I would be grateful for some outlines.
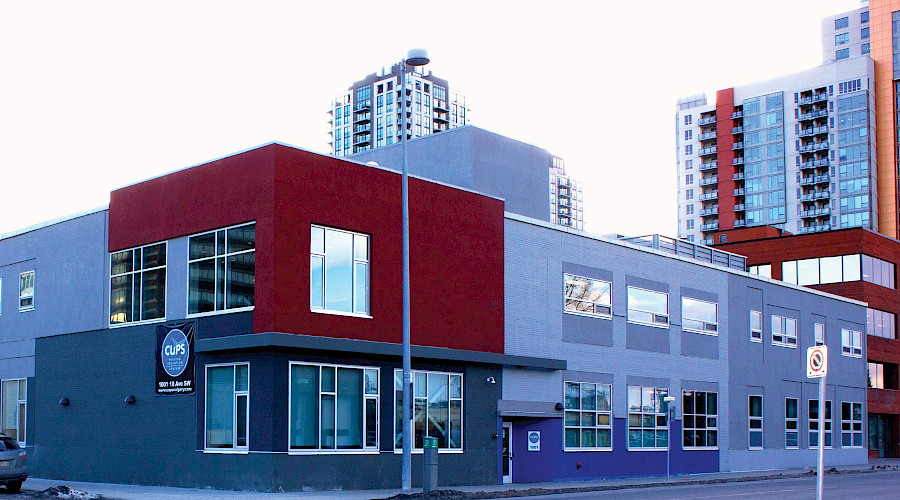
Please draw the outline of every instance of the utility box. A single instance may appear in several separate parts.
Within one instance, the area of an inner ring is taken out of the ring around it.
[[[438,479],[438,442],[437,438],[425,437],[423,444],[423,492],[427,493],[437,489]]]

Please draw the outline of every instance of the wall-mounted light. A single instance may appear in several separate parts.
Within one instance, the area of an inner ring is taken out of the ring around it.
[[[65,397],[64,397],[59,400],[59,404],[63,406],[68,406],[70,403],[69,398]]]
[[[486,382],[489,384],[496,384],[496,381],[494,377],[492,376],[490,376],[486,378]]]
[[[136,403],[136,399],[134,395],[130,395],[125,398],[125,403],[130,404],[134,404]]]
[[[565,408],[564,407],[563,403],[559,402],[558,401],[555,405],[555,410],[560,411],[561,411]]]

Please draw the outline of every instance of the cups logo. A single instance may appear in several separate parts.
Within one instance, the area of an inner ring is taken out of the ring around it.
[[[163,368],[168,375],[172,377],[177,377],[181,375],[187,367],[189,359],[188,341],[184,333],[178,329],[172,329],[166,336],[163,342],[160,355]]]

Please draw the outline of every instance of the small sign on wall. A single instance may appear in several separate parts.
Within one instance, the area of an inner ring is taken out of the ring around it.
[[[190,394],[194,392],[194,341],[196,326],[195,322],[191,321],[172,325],[157,325],[156,372],[156,394]]]
[[[528,451],[540,451],[540,431],[528,431],[527,434],[528,447]]]

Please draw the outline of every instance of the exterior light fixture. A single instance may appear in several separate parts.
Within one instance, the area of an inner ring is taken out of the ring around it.
[[[136,399],[134,395],[130,395],[126,397],[124,401],[128,404],[134,404],[136,403]]]
[[[69,398],[65,397],[64,397],[59,400],[59,404],[63,406],[68,406],[70,403]]]

